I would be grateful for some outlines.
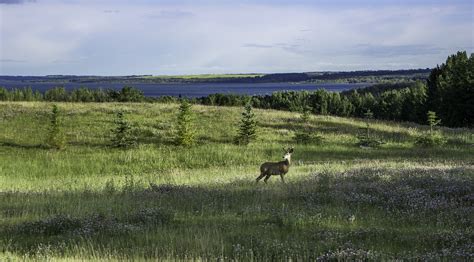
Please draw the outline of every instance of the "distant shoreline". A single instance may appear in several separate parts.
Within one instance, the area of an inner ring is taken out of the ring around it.
[[[32,83],[45,82],[64,83],[111,83],[134,84],[140,83],[167,84],[175,83],[179,84],[190,83],[325,83],[360,83],[373,82],[371,83],[410,81],[426,79],[432,69],[425,69],[382,70],[368,71],[352,71],[330,72],[279,73],[265,74],[251,73],[253,74],[214,74],[192,75],[169,76],[165,75],[158,76],[148,75],[112,76],[102,76],[60,75],[36,76],[16,76],[0,75],[0,81],[16,81]]]
[[[96,89],[97,88],[118,90],[126,86],[131,86],[143,91],[145,97],[176,96],[181,96],[193,98],[202,97],[217,93],[226,94],[249,95],[264,95],[279,91],[312,91],[320,89],[324,89],[331,91],[340,92],[353,89],[367,87],[374,83],[328,83],[324,84],[310,83],[168,83],[164,84],[146,83],[68,83],[43,82],[21,82],[0,80],[0,87],[4,87],[8,89],[30,88],[34,91],[44,92],[55,87],[64,87],[68,91],[79,88],[84,87]]]

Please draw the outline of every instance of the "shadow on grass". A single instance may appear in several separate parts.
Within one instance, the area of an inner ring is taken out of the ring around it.
[[[300,131],[307,130],[311,132],[316,132],[325,135],[343,135],[356,136],[361,134],[365,132],[364,128],[345,123],[323,122],[325,123],[319,123],[316,125],[312,124],[310,125],[306,125],[299,123],[294,124],[290,125],[280,124],[261,124],[259,125],[265,128],[291,130]],[[389,141],[399,142],[414,141],[415,137],[411,135],[407,132],[383,131],[371,128],[370,131],[373,136]]]
[[[319,148],[312,148],[305,145],[298,144],[294,144],[294,152],[292,156],[293,160],[326,162],[343,161],[370,159],[380,159],[384,161],[411,160],[424,161],[433,161],[434,160],[442,162],[449,161],[456,161],[454,162],[467,161],[471,164],[474,164],[474,161],[471,156],[474,149],[467,147],[408,147],[404,147],[389,145],[383,145],[378,148],[362,148],[356,145],[339,144],[339,147],[334,148],[332,143],[327,146],[323,140]],[[275,149],[264,150],[266,155],[270,156],[275,155]]]
[[[222,144],[234,144],[234,138],[232,137],[221,137],[217,138],[213,136],[204,135],[198,137],[198,144],[205,144],[209,143]]]
[[[12,147],[24,149],[49,149],[51,148],[46,145],[42,144],[21,144],[9,141],[3,141],[5,142],[0,142],[0,146],[8,147]]]
[[[450,258],[462,259],[469,254],[469,244],[473,236],[473,223],[471,219],[474,188],[473,168],[431,169],[417,168],[397,170],[372,168],[352,170],[344,173],[327,173],[315,174],[306,179],[286,184],[277,183],[257,184],[252,181],[236,181],[222,185],[195,186],[150,184],[149,188],[135,188],[131,185],[119,189],[110,184],[100,191],[26,193],[16,192],[0,193],[1,215],[8,224],[0,225],[0,243],[8,243],[8,251],[17,254],[42,254],[46,245],[53,254],[62,254],[79,249],[88,252],[104,252],[99,255],[115,254],[124,257],[143,255],[153,258],[158,255],[162,256],[215,258],[223,255],[228,258],[246,258],[275,259],[288,257],[312,260],[331,253],[334,259],[367,259],[368,253],[376,254],[375,259],[409,256],[427,259],[432,252]],[[29,222],[21,222],[32,217],[36,218]],[[350,251],[357,254],[351,258]],[[396,253],[402,250],[410,253]]]
[[[103,143],[98,142],[82,141],[68,141],[67,145],[70,146],[86,147],[95,148],[105,148],[110,147],[110,143],[102,142]]]

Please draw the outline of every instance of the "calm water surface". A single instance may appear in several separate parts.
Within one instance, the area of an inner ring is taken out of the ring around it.
[[[42,92],[57,86],[64,86],[68,91],[79,87],[98,88],[105,88],[120,89],[126,85],[135,87],[143,91],[145,96],[151,97],[170,96],[201,97],[216,93],[229,94],[264,95],[279,91],[300,91],[305,90],[312,91],[320,89],[324,89],[337,92],[369,86],[372,83],[347,83],[335,84],[331,83],[325,84],[297,83],[217,83],[167,84],[158,84],[138,83],[134,84],[112,83],[68,83],[64,84],[52,83],[29,83],[17,81],[7,81],[1,80],[0,86],[8,89],[17,88],[30,87],[34,90],[38,90]]]

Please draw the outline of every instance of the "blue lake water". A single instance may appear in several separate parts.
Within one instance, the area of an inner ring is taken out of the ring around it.
[[[302,83],[195,83],[185,84],[181,83],[177,84],[160,84],[136,83],[132,84],[114,83],[68,83],[64,84],[52,83],[44,83],[12,81],[0,80],[0,87],[4,87],[8,89],[17,88],[30,87],[34,90],[42,92],[57,86],[64,86],[68,91],[79,87],[98,88],[105,88],[120,89],[125,85],[137,88],[143,91],[145,96],[151,97],[168,96],[201,97],[217,93],[230,94],[264,95],[279,91],[300,91],[305,90],[312,91],[320,89],[325,89],[330,91],[339,92],[352,89],[365,87],[371,85],[371,83],[330,83],[324,84]]]

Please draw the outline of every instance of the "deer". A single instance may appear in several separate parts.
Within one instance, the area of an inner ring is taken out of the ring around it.
[[[265,177],[264,182],[267,183],[267,180],[273,175],[279,175],[281,179],[282,183],[285,183],[284,176],[289,170],[290,165],[291,161],[291,154],[293,153],[293,149],[292,147],[287,149],[283,148],[283,149],[285,153],[283,157],[284,160],[279,162],[267,162],[263,163],[260,167],[260,175],[257,177],[256,182],[257,183],[263,178]]]

